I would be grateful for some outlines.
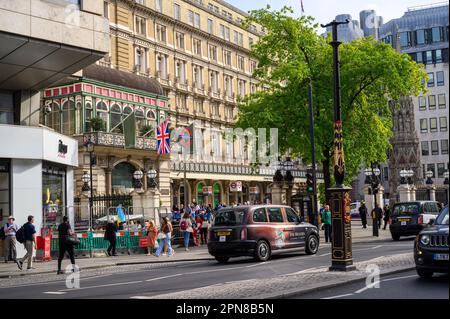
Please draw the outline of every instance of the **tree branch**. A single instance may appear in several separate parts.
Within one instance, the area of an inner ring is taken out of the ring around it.
[[[358,91],[356,93],[351,99],[349,104],[350,108],[356,99],[362,92],[365,89],[373,83],[378,79],[378,77],[372,78],[374,77],[370,77],[370,81],[364,84],[365,85],[360,85],[360,87]],[[361,84],[365,81],[366,77],[364,77],[364,78],[361,82]]]

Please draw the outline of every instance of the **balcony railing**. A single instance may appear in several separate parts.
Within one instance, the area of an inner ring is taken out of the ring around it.
[[[80,145],[84,145],[90,139],[95,145],[112,147],[119,148],[125,148],[125,140],[124,135],[119,133],[97,132],[92,133],[85,133],[79,136],[74,136],[78,141]],[[152,150],[156,151],[157,147],[156,139],[151,137],[136,137],[135,149]]]

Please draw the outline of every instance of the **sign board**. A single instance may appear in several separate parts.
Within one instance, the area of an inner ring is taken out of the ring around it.
[[[211,186],[203,186],[203,194],[206,195],[212,195],[213,193],[213,187]]]
[[[257,187],[250,187],[249,190],[250,194],[258,194],[260,193],[259,188],[260,187],[255,186]]]
[[[231,182],[230,185],[230,191],[233,192],[242,192],[242,183],[241,181],[237,181],[235,182]]]

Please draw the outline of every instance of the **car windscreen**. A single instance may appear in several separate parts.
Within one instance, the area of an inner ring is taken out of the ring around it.
[[[215,215],[213,225],[216,226],[229,226],[242,225],[244,220],[245,215],[245,211],[243,210],[219,210]]]
[[[445,207],[440,214],[436,220],[436,224],[439,225],[449,225],[449,220],[448,207]]]
[[[352,203],[350,206],[351,210],[353,210],[357,208],[357,204],[356,203]]]
[[[394,205],[392,216],[399,216],[413,214],[418,214],[419,212],[419,204],[417,203],[406,203],[402,204],[398,204]]]

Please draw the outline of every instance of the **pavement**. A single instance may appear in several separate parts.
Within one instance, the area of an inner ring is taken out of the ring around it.
[[[169,257],[165,256],[157,257],[140,254],[132,255],[121,255],[114,257],[76,258],[76,262],[80,269],[95,269],[99,268],[125,265],[142,264],[180,262],[208,260],[214,260],[214,258],[209,254],[205,246],[191,248],[189,252],[185,252],[183,248],[178,248],[175,246],[176,255]],[[20,271],[15,263],[11,262],[7,263],[0,262],[0,278],[10,278],[20,276],[25,276],[35,274],[43,274],[56,272],[57,266],[57,260],[47,261],[48,262],[35,261],[33,265],[36,269],[29,271],[25,270],[26,266],[24,263],[24,270]],[[359,221],[352,221],[352,237],[353,243],[368,243],[392,241],[389,230],[380,230],[379,237],[372,237],[372,227],[368,225],[368,228],[363,229]],[[321,231],[321,244],[325,245],[323,231]],[[68,264],[68,259],[64,258],[63,265]]]

